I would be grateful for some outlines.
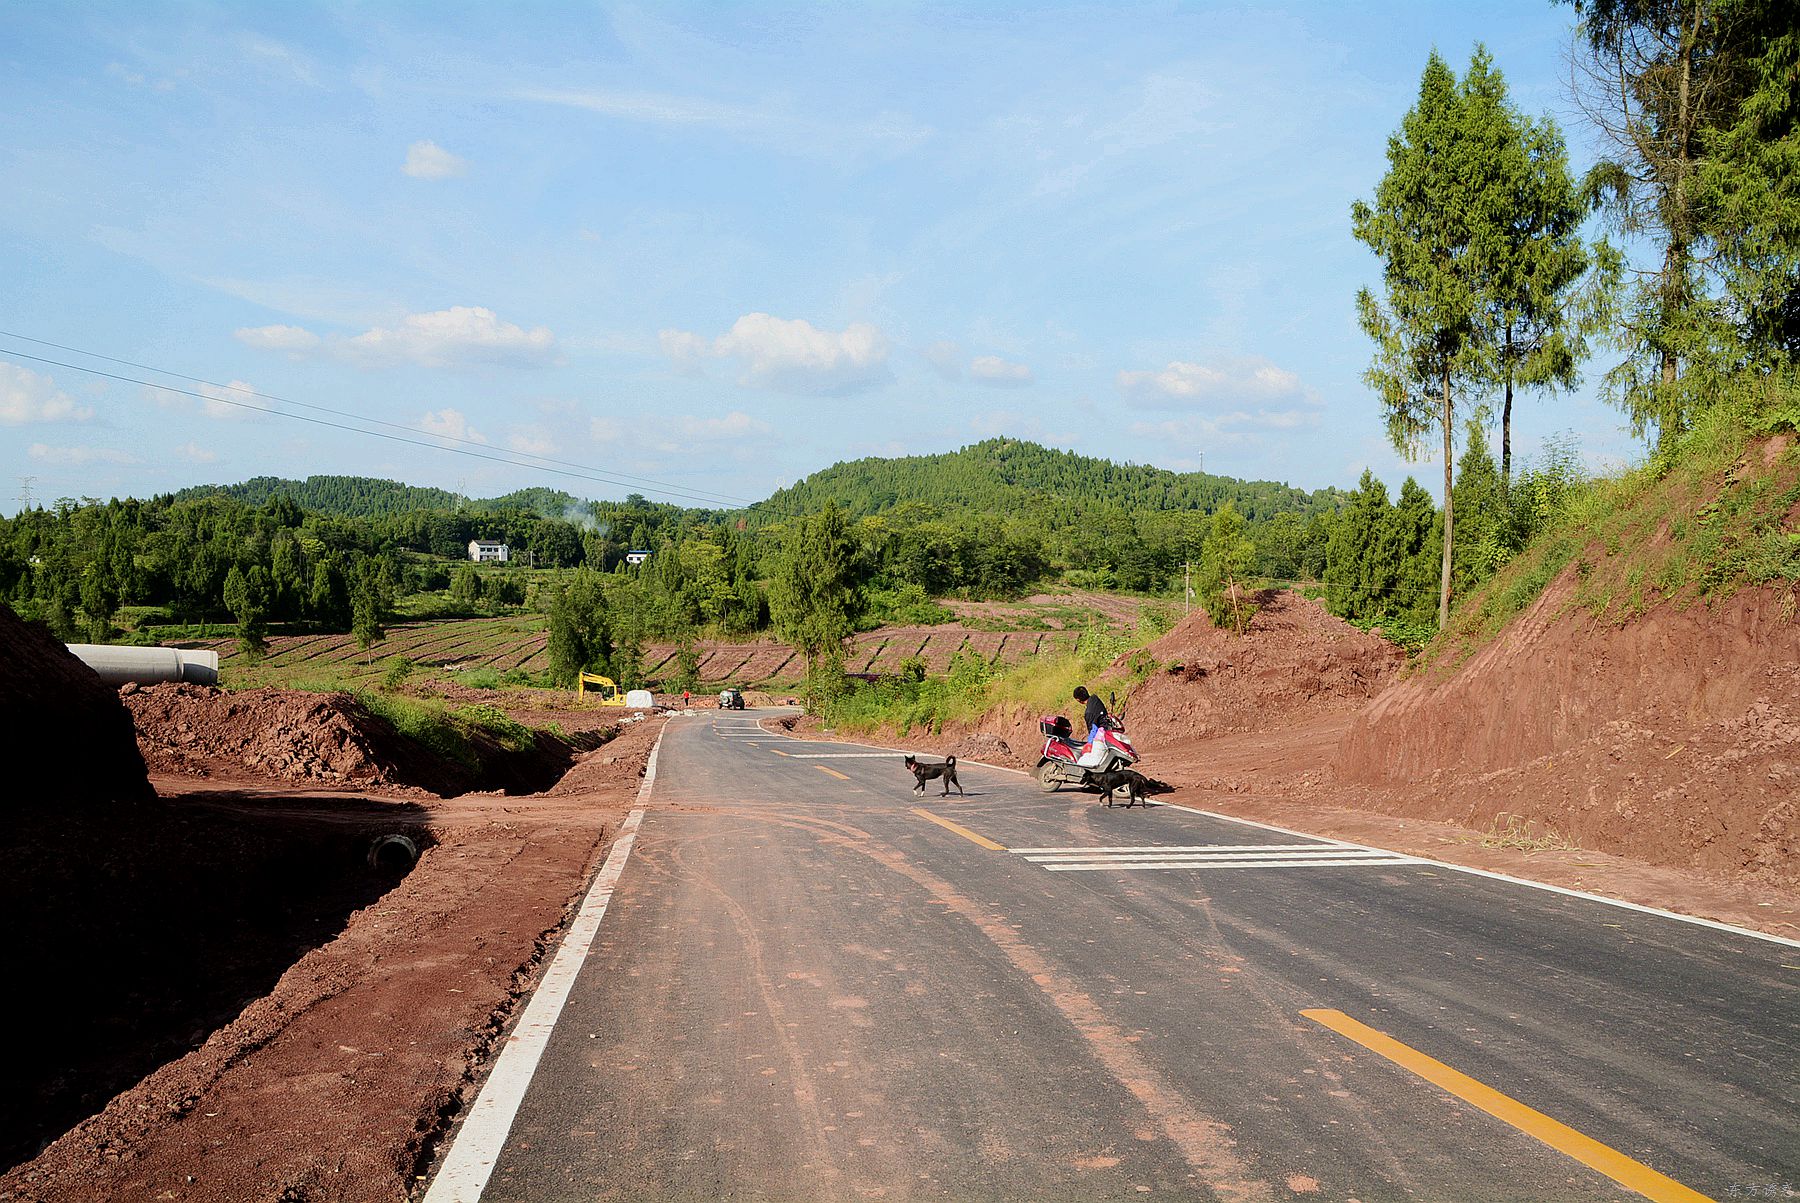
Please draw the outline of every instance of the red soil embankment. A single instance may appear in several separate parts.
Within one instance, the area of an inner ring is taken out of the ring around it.
[[[1320,603],[1290,591],[1268,590],[1253,598],[1260,607],[1241,636],[1214,625],[1204,611],[1197,611],[1145,650],[1168,667],[1132,691],[1128,708],[1129,727],[1138,743],[1167,744],[1226,734],[1274,730],[1299,721],[1362,706],[1395,678],[1406,659],[1401,649],[1330,614]]]
[[[1512,815],[1590,847],[1654,863],[1759,879],[1789,887],[1800,882],[1800,831],[1795,800],[1800,783],[1800,624],[1791,620],[1792,594],[1767,588],[1744,590],[1717,606],[1664,604],[1622,626],[1570,608],[1576,584],[1572,570],[1554,582],[1519,621],[1447,679],[1423,674],[1388,691],[1355,720],[1339,747],[1336,772],[1345,785],[1371,787],[1360,803],[1379,810],[1489,827]]]
[[[0,731],[5,733],[7,792],[12,799],[144,800],[153,796],[133,735],[132,720],[116,694],[41,624],[26,622],[0,603],[0,685]]]

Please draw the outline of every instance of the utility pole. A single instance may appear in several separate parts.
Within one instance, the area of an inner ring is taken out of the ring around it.
[[[38,477],[32,475],[20,477],[20,491],[18,497],[20,512],[33,508],[33,502],[32,487]]]
[[[1192,592],[1190,584],[1191,568],[1191,561],[1184,560],[1184,618],[1190,614]]]

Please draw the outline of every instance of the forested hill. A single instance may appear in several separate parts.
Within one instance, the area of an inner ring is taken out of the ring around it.
[[[887,512],[911,502],[927,504],[949,515],[964,511],[990,517],[1029,515],[1053,530],[1100,510],[1213,512],[1228,500],[1254,522],[1286,512],[1304,515],[1338,508],[1346,494],[1334,488],[1311,493],[1279,483],[1246,481],[1199,472],[1179,473],[1149,466],[1125,465],[1012,439],[994,438],[945,454],[884,459],[872,458],[837,464],[778,492],[758,508],[781,514],[816,511],[831,501],[857,518]]]
[[[396,481],[354,476],[316,475],[300,480],[264,476],[229,485],[193,486],[176,494],[177,501],[207,496],[224,496],[258,507],[277,497],[288,497],[304,510],[342,517],[379,517],[426,511],[452,511],[461,508],[490,511],[522,510],[556,517],[586,505],[566,492],[542,487],[524,489],[494,499],[470,500],[439,488],[412,486]]]

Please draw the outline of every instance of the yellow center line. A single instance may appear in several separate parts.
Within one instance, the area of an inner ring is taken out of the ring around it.
[[[971,841],[984,848],[997,851],[1006,851],[1005,846],[990,840],[952,821],[920,808],[911,808],[913,813]]]
[[[822,765],[815,764],[812,767],[828,775],[841,780],[849,780],[848,776]]]
[[[1342,1013],[1332,1009],[1308,1009],[1300,1014],[1350,1039],[1468,1103],[1599,1172],[1623,1186],[1658,1203],[1713,1203],[1709,1198],[1631,1158]]]
[[[788,757],[789,754],[779,749],[769,749],[775,754],[779,756]]]

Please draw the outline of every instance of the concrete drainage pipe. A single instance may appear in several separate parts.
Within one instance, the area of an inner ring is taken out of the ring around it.
[[[218,652],[206,650],[117,645],[67,644],[68,650],[84,662],[108,685],[117,686],[133,682],[143,685],[171,682],[185,682],[215,686],[218,682]]]
[[[370,868],[380,871],[393,872],[405,872],[413,867],[419,856],[418,846],[412,838],[402,834],[388,834],[377,837],[371,844],[367,858]]]

